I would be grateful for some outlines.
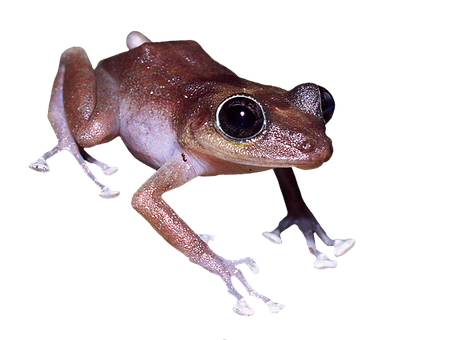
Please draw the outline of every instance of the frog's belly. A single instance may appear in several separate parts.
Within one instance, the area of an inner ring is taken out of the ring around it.
[[[159,112],[152,113],[150,112],[137,112],[135,113],[129,113],[121,114],[120,121],[120,134],[124,143],[132,154],[138,159],[144,163],[156,169],[163,165],[176,151],[178,147],[176,140],[176,135],[173,130],[168,119],[167,119]]]

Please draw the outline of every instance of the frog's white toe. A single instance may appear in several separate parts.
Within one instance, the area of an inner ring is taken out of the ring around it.
[[[233,308],[234,312],[240,315],[245,316],[250,316],[254,314],[254,310],[250,308],[245,299],[240,299],[242,300],[238,300],[236,305]]]
[[[256,259],[253,255],[248,255],[242,257],[238,259],[232,260],[231,261],[234,265],[239,267],[243,266],[247,267],[250,271],[251,275],[256,276],[262,275],[261,274],[262,269],[261,267]]]
[[[282,242],[282,240],[279,234],[274,232],[263,232],[262,235],[272,242],[276,244],[281,244]]]
[[[330,268],[334,268],[337,266],[337,262],[333,260],[331,260],[324,254],[322,253],[318,255],[313,265],[316,269],[323,269]]]
[[[49,172],[50,170],[49,166],[46,161],[42,158],[39,158],[38,160],[30,164],[29,163],[29,168],[36,171],[41,172]]]
[[[126,36],[126,47],[130,50],[139,46],[147,42],[151,42],[151,41],[143,32],[135,30],[129,32]]]
[[[103,187],[99,196],[103,198],[114,198],[118,196],[119,196],[120,192],[118,191],[112,191],[107,187]]]
[[[198,235],[207,245],[210,241],[214,241],[215,239],[214,235],[206,234],[200,234]]]
[[[269,300],[266,304],[268,307],[270,312],[273,313],[277,313],[281,311],[285,306],[283,304],[277,303],[270,301]]]
[[[84,160],[97,166],[102,170],[105,175],[109,176],[117,172],[118,168],[116,167],[111,167],[108,165],[96,159],[89,154],[86,150],[82,149],[79,149],[80,153]],[[78,161],[80,161],[80,158],[79,160],[77,156]]]
[[[109,176],[117,172],[118,170],[118,168],[116,167],[108,167],[103,169],[103,173],[108,176]]]
[[[336,239],[334,242],[334,252],[335,256],[341,256],[348,252],[351,248],[352,249],[356,242],[355,240],[351,239],[342,240],[340,239]]]

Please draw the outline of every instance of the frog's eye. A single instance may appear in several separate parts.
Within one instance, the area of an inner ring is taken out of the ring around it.
[[[252,138],[258,135],[264,127],[266,122],[266,116],[261,104],[252,98],[245,95],[238,94],[225,99],[219,106],[216,115],[216,124],[219,130],[228,138],[236,140],[244,140]]]
[[[323,116],[325,123],[329,122],[333,115],[335,104],[334,100],[331,94],[324,88],[320,86],[319,88],[320,92],[320,100],[321,108]]]

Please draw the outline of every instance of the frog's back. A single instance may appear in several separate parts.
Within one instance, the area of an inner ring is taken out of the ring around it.
[[[146,78],[148,82],[172,83],[171,85],[181,85],[198,80],[204,81],[205,80],[213,81],[237,78],[237,76],[231,71],[211,58],[196,41],[187,41],[156,42],[145,43],[138,47],[110,58],[104,60],[100,62],[98,67],[104,69],[120,84],[128,83],[133,80],[142,82],[142,79]]]

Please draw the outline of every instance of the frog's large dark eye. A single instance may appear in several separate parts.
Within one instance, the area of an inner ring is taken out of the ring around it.
[[[333,98],[331,94],[324,88],[320,86],[319,88],[320,92],[320,98],[321,108],[323,115],[323,116],[325,123],[330,122],[328,121],[332,118],[335,107],[335,103]]]
[[[230,97],[224,100],[218,107],[216,115],[216,124],[219,130],[228,138],[238,140],[244,140],[252,138],[259,134],[265,125],[266,119],[265,113],[261,105],[256,101],[248,96],[239,94]]]

